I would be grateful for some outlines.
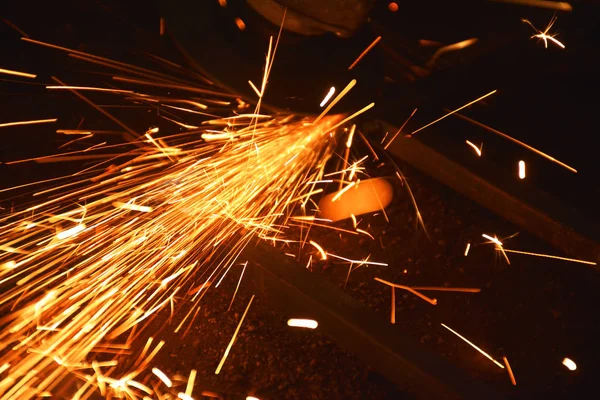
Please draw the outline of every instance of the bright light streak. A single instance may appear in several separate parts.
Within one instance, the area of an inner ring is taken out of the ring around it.
[[[479,352],[498,366],[503,369],[505,368],[503,365],[494,359],[489,355],[481,349],[467,339],[466,338],[443,323],[441,325],[453,333],[471,346]]]
[[[464,254],[465,257],[468,256],[468,255],[471,245],[470,241],[469,243],[467,243]]]
[[[497,91],[498,90],[494,90],[464,105],[454,110],[449,112],[443,116],[410,133],[409,136],[411,136],[417,133],[438,122],[457,112],[474,104],[496,93]]]
[[[178,394],[178,398],[184,400],[193,400],[195,399],[191,396],[185,393],[179,392]]]
[[[575,362],[568,358],[564,358],[562,362],[562,364],[566,367],[571,371],[575,371],[577,368],[577,366]]]
[[[557,18],[555,15],[550,21],[544,31],[538,29],[528,20],[523,18],[521,21],[531,26],[537,33],[530,38],[537,38],[543,40],[544,44],[545,44],[545,48],[548,48],[548,40],[552,41],[558,46],[563,49],[565,48],[565,45],[556,39],[557,34],[547,34],[552,27],[555,22],[556,22]]]
[[[468,140],[466,140],[466,144],[467,144],[472,147],[478,156],[481,157],[482,153],[482,149],[483,145],[482,143],[481,148],[478,147],[474,144]]]
[[[437,299],[433,299],[418,292],[418,291],[411,287],[397,284],[375,277],[374,280],[392,287],[402,289],[410,292],[424,300],[433,305],[437,305]]]
[[[85,224],[79,224],[74,227],[60,232],[56,235],[57,239],[62,240],[74,237],[81,232],[86,228]]]
[[[312,329],[316,329],[318,326],[318,322],[314,320],[310,319],[289,319],[287,322],[288,326],[293,327],[298,327]]]
[[[58,118],[55,118],[51,119],[47,119],[35,120],[23,121],[4,123],[0,123],[0,128],[6,127],[17,126],[27,125],[38,124],[49,123],[56,122]]]
[[[113,206],[116,208],[142,212],[148,213],[153,211],[154,210],[150,207],[146,206],[142,206],[129,203],[117,202],[113,202]]]
[[[519,177],[520,179],[524,179],[526,176],[526,166],[524,161],[522,160],[520,160],[518,164],[519,170]]]
[[[489,0],[495,2],[511,4],[527,6],[535,7],[540,8],[552,9],[558,11],[564,11],[568,12],[572,11],[572,7],[570,3],[566,2],[557,1],[541,0]]]
[[[503,250],[508,253],[513,253],[532,256],[542,257],[560,260],[573,262],[590,265],[597,265],[597,263],[596,262],[588,261],[577,259],[563,257],[545,254],[521,251],[505,249]]]
[[[332,86],[329,90],[328,92],[321,102],[320,105],[321,108],[325,106],[325,104],[327,104],[335,92],[335,87]]]
[[[254,396],[248,396],[247,395],[246,400],[260,400],[260,399]]]
[[[254,298],[253,294],[244,312],[232,337],[230,342],[227,347],[220,362],[215,371],[215,374],[219,374],[230,351],[234,343],[238,333]]]
[[[321,246],[317,243],[312,240],[310,240],[309,243],[317,249],[321,256],[321,260],[326,260],[327,258],[327,254]]]
[[[516,380],[513,373],[512,369],[507,358],[503,356],[503,360],[509,375],[509,377],[513,386],[516,386]]]
[[[497,237],[491,237],[491,236],[486,234],[482,234],[482,238],[483,237],[498,245],[499,246],[503,246],[503,243],[498,240]]]
[[[482,234],[482,237],[486,238],[492,242],[496,245],[496,249],[500,251],[509,265],[510,265],[510,261],[503,247],[503,246],[502,242],[495,237],[496,236],[492,237],[491,236],[486,234]]]
[[[37,75],[23,72],[11,70],[0,68],[0,74],[4,74],[22,77],[29,78],[36,78]]]
[[[172,382],[166,375],[166,374],[159,369],[155,367],[153,368],[152,369],[152,373],[156,375],[167,387],[171,388],[172,386]]]
[[[383,37],[379,36],[357,57],[357,58],[348,68],[349,71],[353,69],[366,55],[376,44],[380,42],[382,38]]]

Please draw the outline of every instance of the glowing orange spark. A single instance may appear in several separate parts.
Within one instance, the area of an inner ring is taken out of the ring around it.
[[[443,323],[441,325],[453,333],[471,346],[502,369],[506,368],[477,346],[461,335]]]
[[[311,240],[308,242],[317,249],[321,256],[321,260],[326,260],[327,258],[327,254],[321,246],[317,243]]]
[[[530,21],[526,19],[522,19],[521,21],[531,26],[537,33],[530,38],[536,38],[544,40],[545,48],[548,48],[548,40],[552,41],[558,46],[563,49],[565,48],[565,45],[556,39],[557,34],[547,34],[552,27],[555,22],[556,22],[557,18],[555,15],[550,21],[544,31],[537,29]]]
[[[215,371],[215,374],[219,374],[230,351],[234,343],[238,333],[254,298],[253,294],[244,312],[232,337],[230,342],[227,347],[220,362]]]
[[[318,322],[314,320],[310,319],[289,319],[287,322],[288,326],[293,327],[299,327],[311,329],[316,329],[318,326]]]
[[[392,287],[402,289],[410,292],[424,300],[433,305],[437,305],[437,300],[435,299],[430,298],[420,293],[416,290],[408,286],[401,285],[397,284],[375,277],[374,280]]]
[[[483,142],[480,149],[479,147],[478,147],[474,144],[468,140],[466,140],[466,144],[467,144],[472,147],[478,156],[481,157],[482,153],[482,152]]]
[[[417,108],[415,108],[409,116],[398,130],[394,135],[384,147],[384,149],[387,149],[390,145],[402,131],[403,129],[410,120],[413,117],[417,110]]]
[[[572,11],[572,7],[570,3],[558,1],[540,0],[490,0],[495,2],[512,4],[528,6],[541,8],[552,9],[559,11]]]
[[[471,245],[470,241],[469,243],[467,243],[464,254],[465,257],[468,256],[468,255]]]
[[[11,75],[28,78],[36,78],[37,75],[18,71],[11,70],[0,68],[0,74],[4,74]]]
[[[509,375],[509,377],[513,386],[516,386],[516,381],[511,367],[507,358],[503,356],[503,360]]]
[[[513,253],[533,256],[542,257],[560,260],[573,262],[590,265],[597,265],[597,263],[595,262],[582,260],[557,256],[545,254],[536,253],[521,251],[505,249],[503,250],[508,253]]]
[[[411,136],[417,133],[438,122],[457,112],[474,104],[496,93],[497,91],[498,90],[494,90],[464,105],[454,110],[449,112],[443,116],[410,133],[409,136]]]
[[[567,367],[570,371],[575,371],[577,368],[577,366],[575,362],[568,358],[564,358],[562,362],[563,365]]]
[[[381,41],[382,37],[378,36],[358,57],[357,58],[348,68],[349,71],[353,69],[366,55],[369,51],[371,51],[374,46]]]
[[[328,92],[321,102],[320,105],[321,109],[325,104],[327,104],[335,92],[335,87],[332,86],[329,90]]]
[[[17,126],[26,125],[39,124],[56,122],[58,120],[55,118],[53,119],[47,119],[37,120],[23,121],[4,123],[0,123],[0,128],[6,127]]]
[[[168,388],[172,387],[172,382],[166,375],[166,374],[159,369],[155,367],[156,368],[152,368],[152,373],[154,373]]]
[[[524,161],[522,160],[520,160],[518,164],[519,170],[519,177],[520,179],[524,179],[526,176],[526,166]]]

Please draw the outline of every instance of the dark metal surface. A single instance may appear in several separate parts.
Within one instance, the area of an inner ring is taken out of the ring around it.
[[[472,379],[464,372],[440,357],[424,350],[418,342],[402,333],[398,327],[384,320],[380,315],[289,258],[261,242],[255,246],[249,245],[243,253],[251,262],[253,275],[267,290],[268,295],[274,297],[274,304],[284,304],[287,311],[295,311],[297,315],[317,320],[321,331],[329,336],[341,347],[355,355],[374,369],[396,384],[412,398],[423,399],[494,399],[502,398],[491,389]]]
[[[221,7],[217,1],[173,0],[158,0],[160,10],[166,21],[167,32],[190,62],[217,83],[242,97],[256,101],[257,96],[250,86],[248,80],[260,87],[264,72],[265,59],[270,37],[277,38],[280,26],[270,23],[241,0],[229,0],[226,7]],[[354,110],[367,104],[373,100],[373,94],[383,81],[382,58],[379,49],[375,48],[350,72],[348,68],[361,52],[376,38],[367,27],[362,27],[349,39],[343,39],[331,33],[317,36],[305,36],[286,31],[281,36],[267,88],[262,103],[269,110],[285,110],[297,113],[318,113],[320,101],[332,85],[340,90],[353,79],[358,78],[358,83],[349,95],[336,107],[336,111]],[[244,21],[245,29],[241,30],[234,24],[237,17]]]
[[[477,174],[457,163],[415,138],[399,138],[389,146],[388,151],[393,155],[431,176],[449,187],[519,226],[572,257],[600,263],[600,246],[596,238],[589,238],[580,232],[588,231],[588,222],[574,210],[533,186],[526,187],[505,182],[492,170],[481,171]],[[377,122],[370,129],[381,129],[394,132],[398,129],[384,122]],[[597,264],[595,268],[600,271]]]

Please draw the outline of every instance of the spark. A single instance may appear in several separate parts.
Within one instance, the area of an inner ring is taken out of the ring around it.
[[[113,207],[117,208],[148,213],[153,211],[152,207],[136,205],[137,204],[118,202],[113,202]]]
[[[369,51],[371,51],[381,40],[382,38],[383,37],[379,36],[358,56],[357,59],[348,67],[348,71],[352,70],[366,55]]]
[[[428,67],[432,67],[441,55],[445,53],[464,49],[478,42],[478,38],[471,38],[462,41],[441,47],[437,49],[433,55],[428,63]]]
[[[485,129],[517,144],[555,163],[577,174],[577,170],[570,166],[541,151],[504,133],[486,125],[480,122],[460,114],[455,114],[455,116],[460,118]]]
[[[496,236],[492,237],[491,236],[486,234],[482,234],[482,238],[483,237],[489,240],[496,245],[496,249],[500,251],[506,260],[510,266],[510,262],[503,247],[503,244]]]
[[[526,176],[526,166],[524,161],[522,160],[520,160],[518,164],[519,170],[519,177],[520,179],[524,179]]]
[[[134,92],[130,90],[123,90],[107,88],[94,87],[78,86],[73,86],[62,85],[58,86],[46,86],[46,89],[53,90],[72,90],[95,91],[112,93],[123,94],[133,94]]]
[[[395,290],[396,288],[393,286],[391,286],[391,315],[390,320],[391,324],[395,324],[396,320],[395,321],[396,313],[396,309]]]
[[[575,362],[568,358],[564,358],[562,362],[562,364],[566,367],[571,371],[575,371],[577,368],[577,366]]]
[[[553,9],[557,11],[564,11],[568,12],[572,11],[572,7],[570,3],[566,2],[557,1],[541,0],[489,0],[495,2],[520,5],[527,6],[550,9]]]
[[[348,83],[348,84],[336,97],[333,101],[329,103],[329,104],[321,114],[315,119],[313,123],[315,124],[319,122],[333,107],[338,102],[355,86],[357,82],[355,78]]]
[[[249,262],[247,262],[243,264],[243,266],[242,271],[239,278],[236,288],[234,292],[228,308],[228,311],[230,311],[240,285],[246,268],[248,263]]]
[[[466,144],[467,144],[472,147],[478,156],[481,157],[482,153],[482,150],[483,144],[482,142],[481,147],[478,147],[474,144],[468,140],[466,140]]]
[[[388,150],[387,149],[390,145],[402,131],[403,129],[408,123],[417,111],[417,108],[415,108],[409,116],[398,130],[394,135],[384,147],[385,150]]]
[[[56,122],[58,118],[54,118],[52,119],[48,119],[34,120],[24,121],[12,122],[4,123],[0,123],[0,128],[7,127],[16,126],[29,125],[36,124],[40,124]]]
[[[565,48],[565,45],[556,39],[557,34],[547,34],[552,27],[555,22],[556,22],[557,18],[555,15],[549,22],[547,26],[544,31],[538,29],[528,20],[523,18],[521,21],[531,26],[537,33],[530,38],[537,38],[543,40],[544,44],[545,44],[545,48],[548,48],[548,40],[552,41],[558,46],[563,49]]]
[[[321,246],[317,243],[312,240],[310,240],[309,243],[317,249],[321,256],[321,260],[326,260],[327,258],[327,254]]]
[[[468,242],[465,249],[464,254],[465,257],[468,256],[469,251],[471,246],[471,244],[472,243]]]
[[[450,287],[439,287],[419,286],[412,286],[411,288],[416,289],[414,290],[433,291],[437,291],[456,292],[473,293],[477,293],[481,292],[481,288],[472,288]]]
[[[327,104],[335,92],[335,87],[332,86],[329,90],[328,92],[321,102],[320,105],[321,108],[325,106],[325,104]]]
[[[248,396],[247,395],[246,400],[260,400],[260,399],[254,396]]]
[[[590,265],[597,265],[597,263],[595,262],[582,260],[557,256],[547,254],[535,253],[515,250],[505,249],[503,250],[508,253],[513,253],[525,255],[541,257],[554,259],[572,262]]]
[[[354,264],[367,265],[388,266],[388,264],[386,263],[377,262],[365,260],[355,260],[347,258],[337,255],[331,253],[327,253],[327,255],[332,257],[346,261]]]
[[[513,386],[516,386],[516,381],[511,367],[507,358],[503,356],[503,360],[510,378],[511,382]]]
[[[152,373],[156,375],[168,388],[172,387],[172,381],[159,369],[155,367],[153,368],[152,369]]]
[[[251,80],[248,80],[248,82],[251,87],[255,92],[260,99],[262,96],[261,92],[259,90]]]
[[[408,291],[419,297],[429,303],[433,305],[437,305],[437,300],[435,299],[430,298],[418,292],[418,291],[411,287],[397,284],[375,277],[374,280],[375,280],[386,285],[396,288]]]
[[[244,31],[246,29],[246,25],[243,20],[238,17],[236,18],[235,19],[235,23],[238,28],[240,31]]]
[[[495,364],[501,368],[504,369],[505,367],[500,363],[494,359],[489,355],[477,346],[471,342],[463,336],[443,323],[441,325],[453,333],[471,346]]]
[[[193,397],[185,393],[179,392],[177,397],[180,399],[185,400],[194,400]]]
[[[337,200],[345,193],[350,189],[356,185],[356,182],[354,181],[352,182],[351,182],[345,187],[341,190],[340,190],[332,197],[331,202],[335,202]]]
[[[163,17],[160,17],[159,22],[159,35],[162,36],[165,34],[165,21]]]
[[[395,2],[390,2],[388,5],[388,9],[392,12],[397,12],[399,8],[397,3]]]
[[[80,233],[85,230],[86,227],[85,224],[79,224],[69,229],[59,232],[55,237],[59,240],[63,240],[69,238],[71,238],[76,236]]]
[[[318,322],[314,320],[310,319],[296,319],[292,318],[287,321],[287,325],[291,327],[298,327],[312,329],[316,329],[318,326]]]
[[[4,74],[11,75],[28,78],[32,78],[32,79],[37,77],[37,75],[23,72],[6,69],[0,68],[0,74]]]
[[[494,90],[464,105],[454,110],[449,112],[441,117],[410,133],[409,136],[412,136],[417,133],[438,122],[448,117],[449,116],[454,114],[461,110],[466,108],[492,95],[496,93],[497,91],[498,90]]]
[[[227,347],[220,362],[215,371],[215,374],[219,374],[230,351],[234,343],[238,333],[254,298],[253,294],[242,316],[232,337],[230,342]]]

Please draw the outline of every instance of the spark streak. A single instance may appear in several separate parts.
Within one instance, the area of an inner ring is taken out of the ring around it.
[[[37,124],[50,123],[55,122],[58,120],[55,118],[51,119],[44,119],[38,120],[20,121],[16,122],[2,123],[0,124],[0,128],[6,127],[17,126],[28,125]]]
[[[383,37],[379,36],[357,57],[357,58],[348,68],[349,71],[353,69],[366,55],[367,53],[373,49],[382,38]]]
[[[545,254],[535,253],[523,251],[504,249],[505,252],[509,253],[513,253],[532,256],[542,257],[560,260],[573,262],[578,263],[590,265],[597,265],[597,263],[595,262],[582,260],[557,256]]]
[[[314,320],[310,319],[289,319],[287,322],[288,326],[293,327],[299,327],[311,329],[316,329],[318,326],[318,322]]]
[[[321,109],[325,104],[327,104],[335,92],[335,87],[332,86],[326,95],[321,102],[320,105]]]
[[[228,346],[227,347],[223,356],[220,362],[215,371],[215,374],[219,374],[230,351],[234,343],[238,333],[254,298],[253,294],[241,318]]]
[[[32,79],[37,77],[37,75],[23,72],[11,70],[0,68],[0,74],[4,74],[22,77],[28,78],[32,78]]]
[[[518,164],[519,170],[519,177],[520,179],[524,179],[526,176],[526,166],[524,161],[522,160],[520,160]]]
[[[499,367],[503,369],[505,368],[503,365],[494,359],[492,357],[477,346],[461,335],[443,323],[441,325],[460,338],[479,352]]]

